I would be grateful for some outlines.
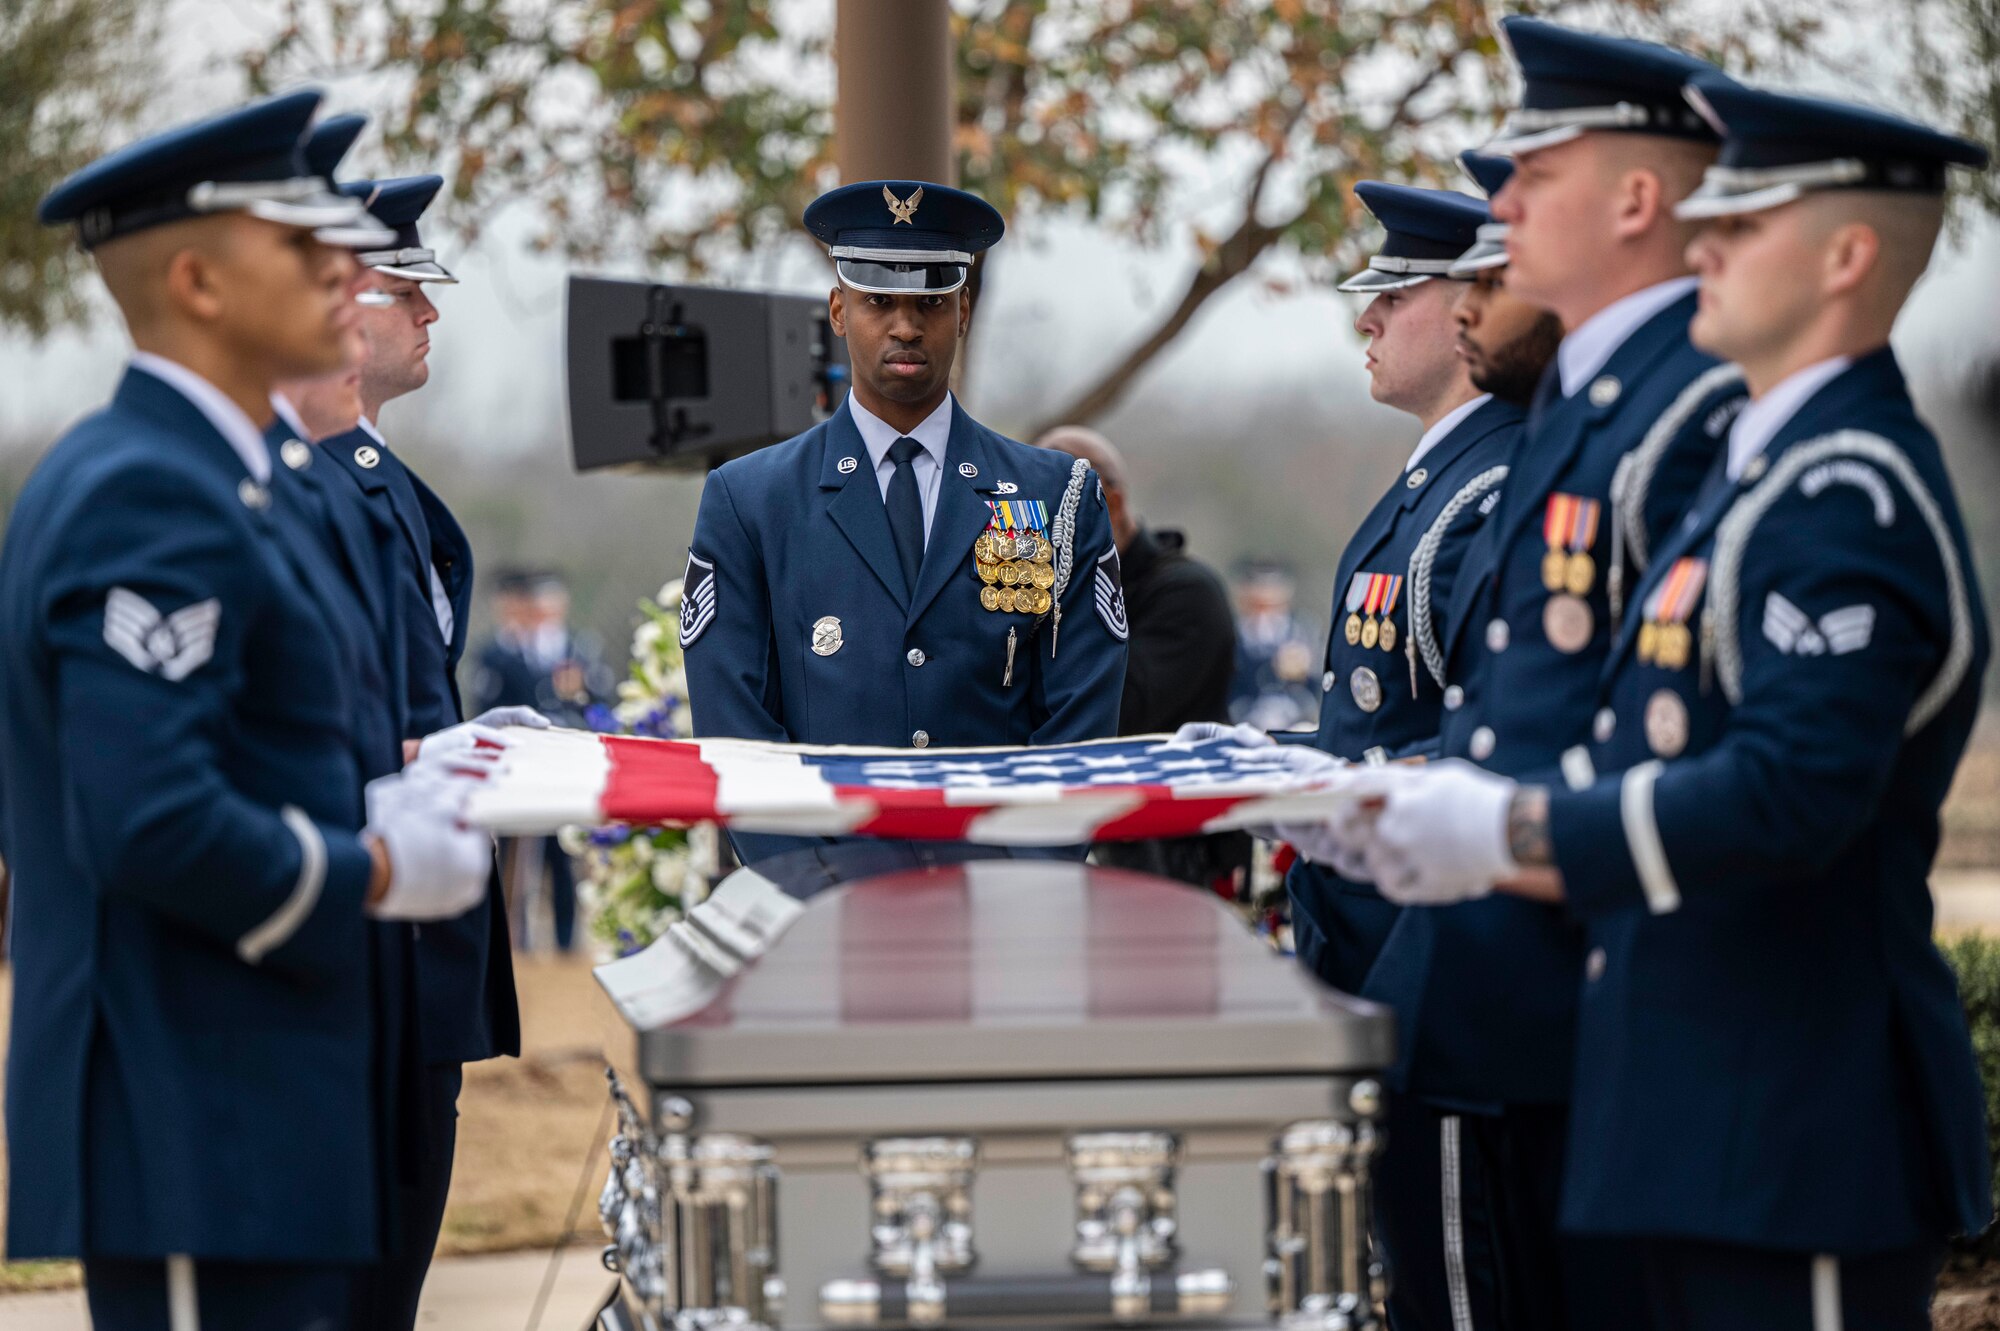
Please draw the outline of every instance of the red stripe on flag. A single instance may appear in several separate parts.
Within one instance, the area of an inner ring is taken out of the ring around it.
[[[878,811],[855,827],[856,834],[895,839],[928,840],[963,840],[970,822],[989,810],[989,806],[947,805],[946,792],[940,789],[911,790],[862,786],[834,786],[835,797],[842,802],[873,803]]]
[[[1092,791],[1139,794],[1149,801],[1137,809],[1110,820],[1098,828],[1097,838],[1107,840],[1133,840],[1194,835],[1200,833],[1207,822],[1229,811],[1246,797],[1236,796],[1175,798],[1171,788],[1157,785],[1092,787]]]
[[[610,764],[600,805],[606,820],[648,823],[697,821],[714,818],[720,780],[711,766],[702,760],[699,744],[613,736],[601,737]]]

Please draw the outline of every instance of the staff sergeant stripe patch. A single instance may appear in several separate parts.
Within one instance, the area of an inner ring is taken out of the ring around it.
[[[717,594],[713,563],[701,559],[690,550],[687,568],[683,580],[679,636],[681,646],[684,650],[696,642],[715,617]]]

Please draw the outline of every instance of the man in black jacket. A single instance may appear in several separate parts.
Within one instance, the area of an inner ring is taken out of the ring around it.
[[[1188,555],[1182,531],[1148,528],[1133,510],[1123,456],[1100,433],[1080,426],[1060,426],[1041,436],[1036,445],[1086,459],[1100,477],[1122,569],[1131,634],[1119,721],[1120,735],[1171,733],[1187,722],[1226,722],[1236,634],[1233,614],[1223,582],[1209,567]],[[1231,897],[1246,884],[1250,848],[1247,835],[1225,835],[1099,846],[1095,855],[1102,862],[1151,872],[1208,887]]]

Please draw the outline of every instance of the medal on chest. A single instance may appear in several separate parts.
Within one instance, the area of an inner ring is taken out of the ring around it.
[[[1052,588],[1055,582],[1054,547],[1050,538],[1047,504],[1039,500],[1008,499],[986,501],[993,516],[974,544],[975,573],[980,582],[979,597],[982,608],[992,613],[1047,614],[1053,603]]]
[[[1569,494],[1550,494],[1544,515],[1544,537],[1547,548],[1541,567],[1542,584],[1550,594],[1543,611],[1543,634],[1552,647],[1565,654],[1576,654],[1589,645],[1595,629],[1595,615],[1587,599],[1595,584],[1597,566],[1591,553],[1597,533],[1601,508],[1600,501]]]
[[[1693,637],[1690,622],[1705,585],[1708,567],[1706,558],[1684,557],[1677,560],[1646,600],[1636,646],[1639,663],[1677,671],[1685,668],[1693,656]]]
[[[1402,575],[1357,572],[1351,579],[1346,598],[1347,618],[1344,628],[1344,638],[1349,645],[1371,650],[1378,647],[1385,652],[1395,651],[1399,634],[1393,618],[1403,582]]]
[[[1581,597],[1587,596],[1595,585],[1596,565],[1591,553],[1597,533],[1601,506],[1600,501],[1562,493],[1549,495],[1544,520],[1544,537],[1547,548],[1542,565],[1542,579],[1546,591]]]

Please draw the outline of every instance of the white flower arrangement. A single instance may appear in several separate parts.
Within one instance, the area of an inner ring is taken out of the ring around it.
[[[687,827],[568,827],[559,836],[561,847],[580,862],[579,893],[590,912],[590,932],[608,956],[624,956],[643,949],[707,896],[717,861],[718,831],[712,823]],[[589,722],[599,732],[681,739],[692,734],[686,679],[678,632],[682,584],[677,578],[665,584],[654,598],[639,602],[641,618],[633,634],[629,677],[619,684],[616,706],[591,708]]]

